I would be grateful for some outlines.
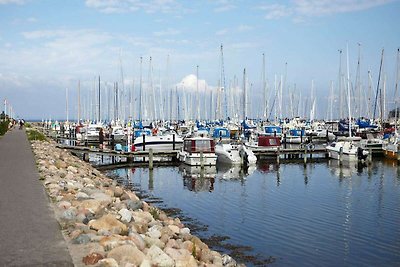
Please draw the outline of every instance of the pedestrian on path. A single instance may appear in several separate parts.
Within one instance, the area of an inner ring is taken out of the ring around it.
[[[102,127],[99,132],[99,148],[102,149],[103,149],[104,137],[104,133]]]

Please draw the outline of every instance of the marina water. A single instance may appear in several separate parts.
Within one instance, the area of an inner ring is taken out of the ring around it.
[[[339,166],[338,161],[332,160],[304,165],[299,163],[285,163],[278,166],[274,163],[261,160],[256,167],[245,170],[223,166],[202,171],[185,166],[159,167],[150,172],[148,168],[131,168],[110,170],[108,174],[140,194],[145,200],[178,216],[201,237],[211,242],[211,246],[220,251],[229,253],[248,266],[259,265],[284,266],[400,266],[400,169],[395,162],[382,160],[373,161],[372,166]]]

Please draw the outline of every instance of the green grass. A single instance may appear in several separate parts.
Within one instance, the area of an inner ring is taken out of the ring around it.
[[[1,121],[0,124],[0,136],[4,135],[7,131],[8,130],[9,120],[4,120],[6,121]]]
[[[34,140],[43,141],[47,141],[47,137],[46,139],[45,135],[38,131],[34,129],[27,129],[28,140],[32,141]]]

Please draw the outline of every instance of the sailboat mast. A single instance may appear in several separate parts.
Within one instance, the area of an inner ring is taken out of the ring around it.
[[[200,103],[199,86],[199,67],[197,64],[196,69],[196,100],[197,110],[197,114],[196,119],[199,120],[200,120]]]
[[[69,121],[69,117],[68,102],[68,88],[66,88],[66,119],[67,123]]]
[[[247,109],[246,105],[247,99],[246,100],[247,95],[246,88],[246,70],[244,67],[243,74],[243,118],[244,122],[246,119],[246,107]]]
[[[396,71],[396,75],[395,92],[395,97],[394,95],[395,103],[395,130],[397,134],[397,121],[398,116],[397,99],[398,86],[399,80],[399,76],[400,54],[400,48],[398,48],[397,51],[397,56]]]
[[[265,55],[263,52],[262,56],[263,60],[262,65],[262,80],[263,96],[264,96],[263,99],[264,119],[268,118],[267,117],[267,111],[268,113],[267,106],[268,106],[267,101],[266,83],[265,66]]]
[[[140,57],[140,76],[139,93],[139,110],[138,115],[139,113],[139,118],[138,118],[140,122],[142,119],[142,63],[143,59],[144,58]]]
[[[380,82],[382,69],[384,54],[384,49],[382,49],[381,57],[380,68],[379,73],[377,86],[375,98],[374,111],[373,116],[373,120],[375,120],[376,111],[378,96],[379,93],[381,97],[380,86]]]
[[[347,81],[348,99],[348,103],[349,121],[349,137],[352,137],[352,125],[351,108],[351,99],[350,92],[351,94],[350,86],[350,82],[349,65],[349,54],[348,43],[347,46]]]
[[[357,71],[356,80],[356,84],[358,91],[358,117],[361,118],[362,96],[361,93],[361,76],[360,78],[361,68],[360,62],[361,56],[361,45],[362,44],[358,43],[358,54]]]
[[[101,110],[101,92],[100,81],[100,77],[99,75],[98,82],[98,122],[102,121],[101,120],[101,114],[100,116],[101,112],[100,114]]]
[[[342,51],[343,50],[339,49],[339,68],[338,81],[338,85],[339,103],[339,119],[343,118],[343,102],[342,85]]]
[[[80,113],[81,113],[80,107],[81,109],[80,96],[80,79],[78,82],[78,114],[77,121],[79,124],[81,115]]]

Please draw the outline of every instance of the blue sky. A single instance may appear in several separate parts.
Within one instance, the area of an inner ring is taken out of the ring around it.
[[[243,68],[247,70],[249,82],[253,84],[251,95],[261,98],[260,88],[262,68],[262,52],[266,57],[266,72],[269,83],[273,87],[274,75],[283,76],[287,62],[287,87],[297,87],[295,94],[310,95],[311,80],[313,80],[317,97],[317,115],[322,118],[326,113],[327,99],[331,79],[336,84],[338,79],[339,57],[338,49],[345,49],[349,44],[350,68],[351,81],[355,81],[358,47],[361,42],[361,77],[363,85],[367,84],[367,71],[371,70],[375,89],[377,81],[381,50],[385,48],[385,61],[384,70],[387,75],[387,96],[393,100],[396,66],[396,52],[400,44],[400,2],[395,0],[295,0],[289,1],[199,0],[195,1],[161,0],[140,1],[134,0],[72,0],[66,1],[44,0],[0,0],[0,98],[11,103],[17,115],[26,118],[65,118],[65,89],[69,87],[71,108],[73,114],[78,80],[83,91],[91,88],[94,77],[99,75],[111,84],[121,80],[121,60],[125,83],[139,80],[139,57],[144,56],[143,72],[146,79],[148,71],[148,58],[152,55],[155,80],[166,80],[167,57],[170,56],[169,84],[177,84],[191,74],[196,74],[196,65],[199,65],[199,78],[211,87],[217,85],[220,74],[220,45],[224,44],[224,64],[226,80],[231,80],[235,74],[241,84]],[[285,107],[289,103],[283,100]]]

